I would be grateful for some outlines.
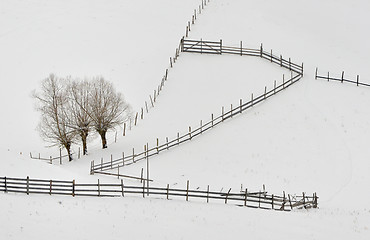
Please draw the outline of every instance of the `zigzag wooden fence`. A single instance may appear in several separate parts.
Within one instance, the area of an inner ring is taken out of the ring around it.
[[[370,84],[366,83],[364,83],[360,82],[360,77],[361,76],[357,75],[356,80],[352,80],[346,79],[344,77],[345,73],[346,72],[342,71],[341,76],[341,78],[338,78],[330,77],[330,71],[329,73],[328,71],[326,76],[322,76],[318,75],[318,68],[316,68],[315,73],[315,79],[323,79],[328,81],[332,80],[333,81],[337,81],[343,83],[345,82],[350,83],[356,84],[358,86],[365,86],[370,87]]]
[[[224,112],[224,108],[222,108],[222,113],[218,116],[211,115],[211,119],[207,122],[200,121],[200,126],[195,128],[189,127],[187,132],[182,134],[178,133],[171,141],[167,137],[165,143],[160,145],[158,139],[152,148],[148,144],[144,145],[144,150],[136,153],[134,148],[130,154],[122,153],[121,157],[115,160],[111,154],[111,160],[105,162],[102,158],[99,164],[94,161],[91,161],[90,174],[100,173],[132,164],[158,154],[163,151],[167,150],[187,141],[191,140],[209,130],[228,119],[229,119],[236,115],[240,114],[244,111],[267,99],[285,89],[301,79],[303,75],[303,64],[300,66],[289,61],[277,57],[268,53],[264,52],[262,48],[253,50],[244,48],[240,48],[243,55],[253,54],[253,56],[260,56],[282,66],[283,67],[291,70],[291,78],[286,81],[283,75],[283,82],[277,86],[276,80],[274,83],[274,87],[268,91],[266,86],[264,89],[264,93],[256,97],[252,94],[250,100],[244,103],[240,98],[239,105],[231,106],[229,111]],[[197,52],[203,51],[203,46],[206,46],[207,52],[213,51],[219,53],[218,51],[223,51],[222,42],[196,41],[183,39],[181,42],[183,47],[182,51],[190,51],[191,49]],[[189,47],[186,45],[188,41],[192,43]],[[294,72],[296,75],[292,76]]]
[[[188,202],[190,198],[197,199],[203,199],[208,203],[212,200],[218,200],[224,202],[225,204],[230,203],[240,206],[273,210],[290,211],[294,209],[309,208],[317,208],[318,204],[318,198],[315,192],[312,196],[308,196],[304,193],[300,196],[285,195],[281,196],[270,194],[264,191],[251,192],[246,189],[239,192],[231,192],[231,188],[226,192],[222,192],[210,191],[209,185],[205,191],[197,190],[190,190],[188,180],[186,189],[174,188],[170,188],[168,184],[165,188],[155,187],[145,187],[145,180],[142,186],[125,185],[122,179],[119,183],[100,183],[100,180],[96,183],[76,183],[76,180],[70,181],[32,179],[28,177],[24,179],[18,178],[0,177],[0,191],[7,193],[41,194],[54,195],[84,196],[95,197],[115,197],[136,196],[142,196],[143,198],[151,196],[160,197],[163,199],[184,199]]]

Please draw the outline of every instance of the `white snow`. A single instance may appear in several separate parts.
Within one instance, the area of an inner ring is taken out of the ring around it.
[[[222,40],[225,45],[242,45],[257,48],[262,41],[264,48],[299,63],[304,62],[305,75],[298,83],[238,116],[223,123],[201,136],[150,159],[150,175],[158,186],[173,185],[184,187],[188,179],[192,188],[209,186],[216,190],[232,188],[238,190],[241,184],[251,190],[259,190],[264,183],[269,193],[280,194],[284,191],[294,194],[318,192],[320,208],[286,213],[238,207],[217,202],[184,201],[134,197],[116,198],[99,198],[44,196],[0,193],[0,239],[114,239],[119,238],[142,239],[188,239],[192,238],[225,239],[231,236],[256,239],[287,238],[314,239],[370,239],[369,181],[370,159],[369,137],[370,133],[370,88],[313,79],[315,68],[339,76],[344,69],[350,79],[360,73],[362,81],[370,83],[368,34],[370,2],[366,1],[298,1],[287,0],[273,1],[211,0],[192,27],[189,39]],[[34,109],[30,94],[51,71],[61,76],[71,75],[75,77],[102,75],[114,83],[138,112],[160,82],[182,36],[194,10],[201,2],[197,0],[121,1],[1,0],[0,5],[0,76],[3,86],[0,90],[1,124],[2,128],[0,176],[72,180],[80,182],[96,182],[98,178],[105,182],[116,182],[114,178],[89,174],[90,161],[120,157],[122,152],[131,153],[133,147],[139,152],[146,143],[154,147],[157,138],[163,143],[166,137],[174,138],[178,132],[185,133],[189,126],[198,127],[200,120],[209,120],[211,113],[220,114],[222,105],[226,109],[250,98],[252,93],[261,94],[265,86],[272,87],[275,79],[281,83],[283,74],[290,76],[288,71],[261,59],[243,56],[213,55],[182,53],[173,68],[169,69],[169,77],[153,109],[124,137],[120,133],[116,144],[110,135],[108,150],[99,150],[99,140],[90,141],[89,156],[61,165],[29,159],[29,152],[58,155],[56,149],[46,149],[37,132],[38,114]],[[145,161],[120,169],[122,174],[139,175]]]

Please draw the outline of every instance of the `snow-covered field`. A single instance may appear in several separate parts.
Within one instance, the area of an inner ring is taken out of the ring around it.
[[[168,184],[184,187],[188,179],[192,187],[205,188],[208,184],[214,189],[239,189],[241,184],[249,189],[258,190],[265,184],[269,193],[317,193],[319,197],[319,209],[301,210],[287,213],[237,207],[220,203],[207,203],[132,197],[112,199],[0,194],[0,239],[114,239],[126,237],[132,239],[225,239],[231,236],[256,239],[289,238],[312,239],[370,239],[369,175],[370,167],[370,88],[313,79],[315,68],[338,75],[344,70],[350,79],[360,73],[362,81],[370,83],[368,34],[370,5],[368,1],[325,0],[301,1],[283,0],[279,1],[211,0],[192,27],[189,39],[223,40],[225,45],[238,45],[241,40],[244,46],[257,48],[262,41],[264,48],[299,63],[304,62],[305,74],[302,80],[288,89],[193,140],[150,159],[150,175],[158,186]],[[122,1],[0,0],[0,76],[3,86],[0,90],[2,136],[1,147],[0,176],[49,178],[92,182],[99,178],[106,182],[116,182],[114,178],[89,175],[90,160],[108,159],[111,154],[120,158],[122,151],[131,152],[133,147],[141,150],[146,143],[153,146],[158,137],[162,143],[166,137],[174,138],[177,132],[186,132],[189,126],[197,126],[200,120],[210,120],[210,113],[221,113],[221,107],[229,108],[231,104],[237,105],[240,99],[249,100],[252,93],[261,94],[266,86],[272,87],[274,80],[282,81],[282,74],[289,75],[288,71],[259,58],[219,55],[214,56],[182,53],[174,66],[154,108],[125,137],[119,136],[116,144],[110,140],[108,150],[100,151],[98,141],[91,141],[89,155],[73,162],[60,165],[52,165],[28,158],[29,151],[58,155],[55,149],[46,149],[35,130],[38,120],[30,94],[51,71],[61,76],[85,77],[101,74],[114,83],[138,112],[159,83],[192,14],[201,2],[197,0]],[[138,175],[146,163],[140,162],[120,170],[125,174]]]

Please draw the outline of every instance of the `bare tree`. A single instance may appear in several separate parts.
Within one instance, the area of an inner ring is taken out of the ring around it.
[[[66,85],[67,86],[68,79],[63,79],[57,78],[54,74],[50,74],[49,77],[43,80],[41,91],[40,93],[33,92],[33,96],[37,101],[37,110],[41,112],[42,116],[38,129],[42,138],[46,141],[51,143],[51,146],[58,146],[63,147],[67,150],[70,162],[72,160],[71,149],[71,145],[76,135],[75,130],[71,126],[70,120],[72,117],[67,106],[68,101]]]
[[[108,130],[113,129],[117,126],[128,120],[131,116],[131,109],[128,103],[126,103],[123,97],[120,93],[116,93],[112,83],[108,82],[102,77],[96,77],[91,84],[90,101],[88,110],[89,114],[92,119],[94,128],[99,134],[101,138],[102,144],[102,149],[107,148],[106,134]]]
[[[81,81],[75,80],[68,87],[70,99],[69,104],[69,108],[71,112],[72,118],[71,122],[72,122],[71,128],[74,128],[76,132],[80,137],[83,145],[83,155],[87,155],[87,138],[92,127],[92,119],[88,111],[90,102],[90,98],[89,94],[91,89],[91,84],[87,80]]]

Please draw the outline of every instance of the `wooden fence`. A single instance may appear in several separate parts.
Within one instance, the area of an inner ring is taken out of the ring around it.
[[[345,76],[345,72],[343,71],[342,70],[341,77],[339,78],[330,77],[330,71],[329,73],[328,71],[326,76],[322,76],[318,75],[318,68],[316,68],[315,73],[315,79],[323,79],[328,81],[332,80],[333,81],[337,81],[343,83],[345,82],[350,83],[356,84],[358,86],[365,86],[370,87],[370,84],[368,83],[364,83],[360,82],[360,77],[361,76],[357,75],[356,80],[353,80],[345,79],[344,74]]]
[[[0,191],[7,193],[42,194],[55,195],[83,196],[96,197],[114,197],[141,196],[144,198],[151,196],[158,197],[164,199],[180,199],[188,201],[190,198],[197,199],[203,199],[208,203],[212,200],[217,200],[226,204],[231,203],[240,206],[265,209],[285,211],[290,211],[294,209],[311,208],[317,208],[318,204],[318,198],[315,192],[311,197],[304,193],[300,196],[285,195],[285,193],[281,196],[269,194],[265,191],[251,192],[246,189],[236,192],[231,192],[231,188],[226,192],[210,191],[209,185],[206,190],[191,190],[189,187],[189,181],[187,181],[186,189],[174,188],[170,188],[168,183],[166,187],[145,187],[145,181],[139,186],[125,185],[123,180],[121,179],[120,183],[100,183],[100,180],[96,183],[76,183],[76,180],[70,181],[32,179],[28,177],[24,179],[18,178],[0,177]]]
[[[266,86],[264,89],[264,93],[256,97],[252,94],[250,100],[244,103],[241,98],[238,105],[235,106],[231,105],[230,110],[226,111],[222,107],[222,113],[218,116],[211,115],[211,119],[207,122],[200,121],[200,126],[193,128],[189,126],[188,131],[182,134],[178,133],[171,141],[167,137],[165,143],[159,145],[159,140],[158,137],[156,143],[153,147],[149,147],[148,142],[144,147],[143,151],[136,152],[134,148],[132,149],[132,153],[128,154],[123,153],[119,158],[115,159],[111,156],[110,160],[105,161],[101,159],[100,163],[95,163],[95,161],[91,161],[90,170],[90,174],[98,173],[115,169],[119,172],[119,168],[124,166],[129,165],[156,155],[163,151],[168,150],[185,142],[189,141],[227,120],[230,119],[257,104],[262,102],[283,90],[300,80],[303,74],[298,74],[285,81],[284,76],[283,77],[283,82],[277,86],[276,80],[274,83],[274,87],[268,91]]]
[[[59,152],[59,156],[54,157],[52,156],[48,157],[50,158],[43,157],[42,158],[40,153],[36,156],[32,155],[31,151],[30,154],[30,158],[33,159],[41,160],[46,161],[51,164],[55,161],[59,162],[60,166],[65,158],[68,162],[69,160],[69,155],[67,154],[62,155],[62,151],[60,148]],[[79,147],[77,154],[73,152],[72,151],[70,155],[72,156],[72,157],[76,155],[79,160],[81,156],[81,152]]]
[[[245,48],[243,46],[243,42],[241,41],[239,46],[223,46],[223,40],[215,41],[194,40],[184,39],[184,37],[181,41],[181,51],[184,52],[196,53],[205,54],[228,54],[244,56],[253,56],[260,57],[269,61],[298,74],[303,74],[303,63],[300,65],[292,62],[290,58],[286,59],[283,58],[282,55],[278,56],[274,55],[271,50],[270,52],[264,51],[262,43],[259,49]]]

